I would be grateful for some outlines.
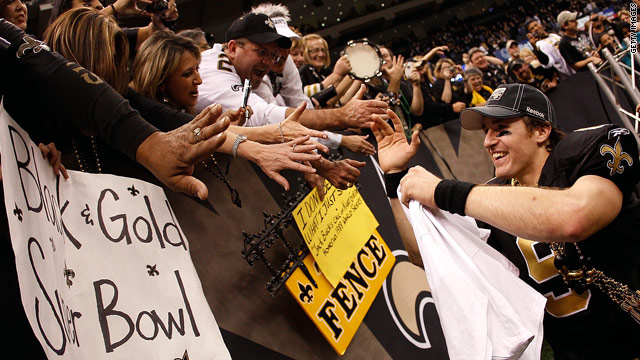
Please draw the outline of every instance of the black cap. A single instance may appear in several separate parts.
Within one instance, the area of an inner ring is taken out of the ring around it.
[[[227,42],[234,39],[245,38],[257,44],[265,44],[277,41],[279,46],[283,48],[289,48],[291,45],[291,41],[288,37],[280,35],[277,31],[273,22],[267,15],[250,13],[239,18],[233,22],[227,31],[225,37]]]
[[[554,127],[556,127],[555,111],[551,102],[546,95],[539,90],[529,85],[523,84],[508,84],[506,85],[500,85],[491,95],[484,106],[464,109],[461,114],[461,122],[463,127],[468,130],[478,130],[482,129],[483,121],[483,117],[498,119],[503,119],[516,117],[525,115],[545,121],[549,122]]]
[[[510,70],[514,70],[517,67],[522,66],[527,63],[522,59],[513,59],[509,64],[509,68]]]

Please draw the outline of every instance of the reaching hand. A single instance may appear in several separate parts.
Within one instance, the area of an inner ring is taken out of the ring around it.
[[[289,115],[280,125],[280,127],[277,131],[279,132],[281,129],[285,141],[290,141],[294,139],[308,135],[314,137],[326,139],[327,135],[321,131],[310,129],[300,124],[300,117],[306,108],[306,102],[303,102],[296,108],[294,112]]]
[[[393,57],[392,62],[390,68],[383,68],[383,72],[385,72],[391,79],[395,80],[399,80],[403,77],[404,73],[404,57],[400,55]]]
[[[333,72],[342,77],[346,76],[350,72],[352,68],[349,59],[345,56],[341,56],[336,62]]]
[[[366,85],[362,84],[355,96],[343,106],[342,110],[345,116],[345,128],[369,128],[373,123],[371,116],[373,114],[378,114],[385,115],[388,104],[382,101],[376,100],[361,100],[366,90]]]
[[[342,137],[341,146],[346,148],[353,152],[360,153],[367,155],[371,155],[375,154],[375,147],[371,143],[367,141],[368,135],[360,136],[362,135],[343,135]]]
[[[313,174],[305,173],[304,175],[304,179],[311,188],[316,188],[319,196],[320,201],[324,201],[325,192],[324,185],[325,179],[317,174]]]
[[[236,109],[238,110],[227,110],[223,113],[221,117],[228,117],[230,120],[230,125],[237,126],[242,126],[245,122],[245,109],[241,108]],[[252,109],[248,106],[247,105],[249,113],[252,114]]]
[[[287,192],[289,189],[289,182],[279,173],[283,170],[288,169],[302,172],[306,174],[313,174],[317,170],[306,164],[310,161],[316,161],[320,159],[322,155],[315,153],[316,147],[315,143],[309,142],[309,136],[305,136],[286,143],[265,145],[258,144],[256,150],[252,149],[250,159],[258,165],[265,174],[282,186]]]
[[[221,106],[216,104],[208,107],[199,114],[189,123],[169,132],[156,132],[149,136],[141,143],[136,152],[136,160],[149,170],[164,184],[171,190],[183,192],[191,196],[196,196],[203,200],[208,197],[208,190],[205,184],[192,176],[195,164],[205,159],[219,147],[226,139],[225,131],[231,121],[226,117],[220,117],[221,112]]]
[[[317,169],[317,173],[326,179],[335,187],[339,189],[344,190],[352,186],[360,175],[359,168],[364,167],[367,163],[349,159],[343,159],[343,160],[332,162],[325,160],[321,160],[312,164]]]
[[[375,123],[372,128],[378,143],[378,161],[384,173],[394,173],[402,171],[406,169],[409,161],[416,153],[420,142],[417,131],[412,134],[411,144],[408,143],[400,120],[396,114],[391,110],[387,110],[387,113],[392,120],[394,128],[393,128],[378,116],[373,116]]]

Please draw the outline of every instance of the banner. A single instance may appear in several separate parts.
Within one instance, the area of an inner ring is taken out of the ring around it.
[[[326,278],[332,286],[336,286],[349,267],[356,255],[362,248],[379,224],[357,190],[355,186],[344,190],[337,189],[325,180],[325,197],[322,202],[315,187],[292,212],[297,225],[312,255]]]
[[[3,183],[12,244],[14,250],[23,305],[31,326],[50,359],[197,359],[230,358],[213,315],[208,305],[189,253],[189,244],[161,188],[139,180],[109,175],[83,173],[70,171],[68,180],[54,176],[50,165],[44,160],[38,147],[0,106],[0,137]]]
[[[335,287],[330,284],[317,265],[312,256],[308,255],[303,261],[310,274],[311,280],[299,267],[285,283],[288,289],[326,339],[338,354],[343,355],[363,320],[382,285],[394,264],[395,257],[378,232],[374,230],[362,248],[353,259],[349,268]]]

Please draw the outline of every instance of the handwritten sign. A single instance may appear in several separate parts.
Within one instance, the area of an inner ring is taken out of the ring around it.
[[[161,188],[139,180],[110,175],[88,174],[71,171],[69,179],[56,178],[49,164],[44,160],[38,148],[0,106],[0,138],[4,190],[12,244],[15,254],[22,301],[29,322],[49,359],[130,359],[143,357],[147,359],[230,358],[213,315],[204,296],[202,288],[189,254],[189,245]]]
[[[286,286],[291,293],[337,353],[344,354],[394,263],[396,259],[377,231],[366,240],[364,245],[354,257],[347,271],[334,288],[321,272],[312,256],[308,255],[303,261],[318,286],[314,287],[310,280],[299,267],[286,282]]]
[[[323,274],[332,285],[336,286],[349,267],[354,258],[379,224],[355,187],[344,190],[337,189],[325,181],[325,199],[321,202],[316,188],[313,189],[293,211],[293,216],[312,255],[318,264]]]

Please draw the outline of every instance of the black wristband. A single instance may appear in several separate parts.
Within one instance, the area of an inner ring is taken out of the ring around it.
[[[465,214],[465,207],[467,198],[471,190],[477,184],[468,183],[455,180],[442,180],[436,187],[434,193],[434,199],[436,204],[440,209],[464,216]]]
[[[397,198],[397,189],[400,183],[400,181],[408,172],[407,168],[401,172],[389,174],[384,174],[385,186],[388,198]]]

